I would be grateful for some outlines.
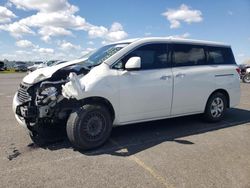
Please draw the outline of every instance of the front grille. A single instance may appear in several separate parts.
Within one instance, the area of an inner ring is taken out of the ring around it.
[[[21,83],[19,88],[18,91],[17,96],[20,102],[24,103],[25,102],[31,99],[31,98],[28,92],[27,91],[29,87],[28,85]]]

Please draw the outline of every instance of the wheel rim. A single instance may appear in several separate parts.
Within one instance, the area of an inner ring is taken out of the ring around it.
[[[217,118],[221,116],[223,112],[224,108],[224,103],[222,99],[218,97],[217,97],[212,101],[210,110],[212,117]]]
[[[83,125],[83,132],[86,138],[91,141],[95,141],[101,139],[103,134],[104,134],[104,130],[106,129],[106,123],[105,118],[101,113],[97,112],[91,112],[84,118]]]
[[[245,81],[245,82],[249,83],[250,81],[250,74],[248,75],[246,75],[244,79]]]

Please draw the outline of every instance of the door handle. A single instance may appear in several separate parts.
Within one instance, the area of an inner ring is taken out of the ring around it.
[[[171,78],[170,74],[169,76],[166,76],[164,75],[159,78],[162,80],[167,80],[171,79]]]
[[[178,73],[176,76],[176,78],[184,78],[186,75],[182,73]]]

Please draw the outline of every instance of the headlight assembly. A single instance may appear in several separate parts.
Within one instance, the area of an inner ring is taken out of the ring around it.
[[[58,93],[56,88],[54,87],[48,87],[44,89],[39,93],[38,92],[37,99],[37,104],[42,103],[42,104],[46,104],[50,101],[55,101]]]
[[[41,93],[41,95],[43,95],[47,96],[56,95],[57,93],[57,89],[54,87],[47,87],[49,88],[45,88]]]

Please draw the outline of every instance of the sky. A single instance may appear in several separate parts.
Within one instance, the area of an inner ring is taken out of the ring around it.
[[[123,1],[111,0],[107,1],[97,0],[19,0],[0,0],[0,59],[30,61],[43,61],[53,59],[69,60],[80,57],[93,50],[107,44],[117,41],[130,38],[147,37],[165,37],[170,36],[223,42],[231,45],[236,59],[237,63],[242,63],[250,59],[250,0],[222,0],[218,1],[204,0],[200,1],[196,0],[129,0]]]

